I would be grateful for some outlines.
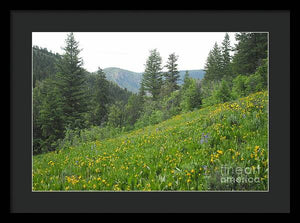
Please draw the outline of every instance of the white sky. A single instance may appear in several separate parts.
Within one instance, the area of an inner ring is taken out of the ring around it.
[[[98,66],[103,69],[109,67],[117,67],[136,72],[143,72],[145,68],[145,64],[149,54],[149,50],[156,48],[159,52],[165,65],[169,55],[174,52],[179,56],[178,61],[178,69],[182,70],[203,69],[209,52],[213,47],[215,41],[220,45],[224,38],[225,32],[74,32],[75,40],[79,42],[79,48],[82,49],[80,55],[83,59],[85,69],[91,72],[97,71]],[[51,52],[62,54],[64,50],[60,49],[65,46],[65,40],[67,36],[68,32],[34,32],[32,35],[32,44],[53,51]],[[236,43],[234,35],[236,33],[228,32],[232,47]]]

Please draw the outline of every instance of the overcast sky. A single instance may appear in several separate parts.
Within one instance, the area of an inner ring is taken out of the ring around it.
[[[79,42],[79,48],[82,49],[80,55],[83,59],[85,69],[91,72],[96,71],[98,67],[104,68],[111,67],[117,67],[136,72],[143,72],[145,68],[145,64],[149,54],[149,50],[157,48],[162,58],[164,66],[168,58],[168,55],[174,52],[179,56],[178,63],[178,69],[182,70],[203,69],[209,52],[213,47],[215,41],[220,45],[224,38],[225,32],[74,32],[75,39]],[[65,46],[65,40],[68,34],[64,32],[34,32],[32,35],[32,44],[52,51],[61,54],[64,52],[61,48]],[[236,42],[233,33],[229,32],[230,40],[232,47]]]

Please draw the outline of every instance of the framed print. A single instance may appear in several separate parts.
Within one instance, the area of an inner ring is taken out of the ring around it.
[[[254,11],[250,12],[236,11],[123,11],[12,11],[11,35],[12,129],[11,162],[11,212],[69,212],[73,213],[138,212],[226,213],[231,212],[289,212],[290,150],[289,86],[290,82],[290,31],[288,11]]]

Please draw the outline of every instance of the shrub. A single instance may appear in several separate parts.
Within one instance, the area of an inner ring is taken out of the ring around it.
[[[194,109],[195,108],[199,108],[202,103],[201,97],[200,86],[196,81],[197,80],[191,79],[189,84],[182,92],[182,99],[180,105],[181,109],[184,111],[189,111]]]
[[[262,76],[258,73],[256,73],[251,75],[250,75],[245,82],[246,88],[246,94],[249,94],[257,92],[263,89],[263,80]]]
[[[246,91],[247,85],[246,87],[247,76],[243,75],[239,75],[233,80],[232,95],[235,99],[236,99],[240,97],[242,97],[246,96]]]
[[[176,115],[180,113],[181,111],[180,104],[181,98],[180,91],[177,90],[177,91],[172,92],[170,96],[169,97],[165,97],[162,103],[163,118],[164,120]]]

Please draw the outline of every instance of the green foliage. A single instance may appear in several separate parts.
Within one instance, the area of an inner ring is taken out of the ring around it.
[[[255,73],[255,74],[250,75],[247,79],[245,83],[246,87],[246,94],[249,94],[260,91],[264,89],[263,83],[263,79],[261,75],[259,73]]]
[[[256,71],[256,74],[260,76],[261,78],[262,89],[267,89],[268,87],[268,60],[267,58],[262,60],[262,65],[259,66]]]
[[[246,93],[247,86],[246,82],[248,78],[247,76],[242,75],[238,75],[233,81],[233,83],[232,94],[234,98],[237,98],[241,96],[241,97],[246,96],[247,92]]]
[[[268,42],[268,33],[239,33],[235,36],[238,43],[235,48],[235,54],[233,58],[233,71],[235,74],[250,75],[254,73],[258,67],[262,64],[264,59],[267,58]]]
[[[201,97],[200,84],[196,82],[196,80],[195,79],[187,78],[185,81],[181,94],[182,94],[182,99],[180,105],[182,111],[188,111],[192,110],[196,108],[199,108],[202,102]]]
[[[33,89],[36,85],[36,81],[41,81],[47,78],[52,77],[56,74],[57,70],[56,64],[58,63],[61,58],[59,54],[50,52],[45,48],[41,48],[37,46],[33,46],[32,49],[32,59],[33,79]]]
[[[224,94],[220,92],[214,92],[215,85],[221,81],[225,80],[229,82],[233,79],[234,73],[233,75],[232,68],[231,57],[230,53],[232,50],[230,45],[230,41],[228,33],[226,33],[223,42],[220,48],[215,42],[214,48],[209,53],[205,67],[206,69],[206,73],[203,80],[202,84],[203,92],[203,97],[206,98],[206,104],[212,104],[218,101],[222,102],[224,100],[219,100],[221,96],[217,94]],[[214,97],[212,96],[213,92],[216,94]],[[214,100],[213,102],[209,102],[210,99]]]
[[[228,33],[226,33],[224,39],[222,43],[221,49],[222,61],[221,59],[222,74],[223,72],[222,77],[227,79],[228,77],[229,79],[232,74],[231,59],[230,51],[231,52],[230,40],[229,37]]]
[[[219,48],[217,44],[216,44],[208,56],[206,66],[206,73],[202,82],[202,90],[203,106],[207,106],[228,101],[234,98],[239,98],[255,92],[263,90],[267,88],[267,74],[268,62],[266,58],[267,56],[267,33],[241,33],[236,35],[236,39],[238,42],[234,50],[236,51],[231,61],[230,53],[231,49],[228,34],[226,34],[222,44],[221,51]]]
[[[37,154],[55,149],[56,145],[55,141],[60,140],[71,130],[67,125],[65,121],[65,113],[59,114],[64,106],[58,107],[59,104],[65,102],[61,94],[61,89],[62,85],[60,76],[54,72],[58,72],[57,66],[62,63],[62,56],[57,54],[53,54],[45,49],[33,47],[33,79],[35,80],[37,76],[41,80],[36,80],[34,83],[33,94],[33,153]],[[82,114],[82,124],[86,127],[97,125],[104,127],[106,123],[108,114],[108,106],[115,103],[117,101],[127,102],[132,93],[121,88],[116,84],[107,80],[101,69],[95,73],[89,73],[81,67],[82,75],[84,78],[84,86],[86,105],[87,111]],[[60,124],[64,127],[53,125],[53,120],[58,119],[61,114],[62,115]],[[46,137],[51,131],[56,133],[51,136]],[[43,126],[45,135],[43,135],[42,126]],[[56,101],[55,93],[58,96]],[[37,74],[46,74],[38,76]],[[54,116],[50,117],[50,114],[52,116],[52,111]],[[47,100],[51,100],[48,104]]]
[[[126,106],[121,101],[117,101],[114,105],[113,103],[109,108],[108,121],[108,126],[115,127],[122,127],[125,123],[125,110],[124,106]]]
[[[50,79],[45,79],[39,93],[37,88],[36,93],[39,95],[33,94],[36,96],[35,101],[39,100],[39,105],[34,110],[34,125],[37,124],[40,129],[41,130],[36,133],[40,133],[39,144],[37,146],[35,141],[34,143],[34,153],[38,153],[44,150],[49,151],[54,150],[57,145],[56,140],[63,138],[64,128],[65,123],[63,117],[63,104],[61,95],[59,90],[57,86],[56,80]],[[34,126],[34,128],[35,130],[37,126]]]
[[[181,101],[181,92],[178,90],[171,92],[170,96],[165,97],[162,102],[162,106],[163,118],[165,120],[172,117],[173,116],[178,115],[181,111],[180,103]]]
[[[169,55],[169,57],[166,65],[165,67],[169,70],[163,74],[165,79],[164,80],[164,85],[167,91],[166,95],[168,95],[172,92],[179,89],[178,82],[180,76],[177,68],[178,64],[176,63],[178,59],[178,56],[175,55],[175,53],[173,53]]]
[[[154,100],[157,100],[160,93],[161,88],[162,84],[162,59],[157,49],[155,49],[150,51],[150,55],[147,60],[146,62],[146,66],[145,71],[143,74],[142,84],[144,87],[145,91],[150,93]]]
[[[91,124],[92,125],[96,125],[100,126],[102,124],[107,120],[108,112],[108,105],[109,101],[108,94],[109,88],[109,83],[106,79],[105,74],[100,67],[95,75],[95,77],[93,90],[92,97],[90,104],[89,120]]]
[[[78,129],[71,130],[73,129],[67,129],[65,133],[65,135],[63,139],[58,140],[58,146],[57,146],[60,150],[63,149],[67,149],[72,146],[72,147],[77,146],[88,141],[105,140],[103,139],[111,138],[115,137],[123,133],[125,129],[124,128],[120,128],[114,127],[108,125],[106,126],[100,126],[102,127],[96,126],[92,126],[89,128],[80,130]]]
[[[216,42],[213,48],[209,53],[205,66],[205,68],[206,72],[204,77],[204,81],[207,82],[214,80],[216,81],[221,80],[224,74],[223,72],[224,72],[222,68],[223,65],[222,60],[222,53],[217,43]]]
[[[85,81],[86,81],[85,76],[84,70],[82,68],[82,60],[79,56],[80,51],[78,47],[78,43],[75,39],[73,33],[70,33],[66,40],[66,45],[63,49],[65,51],[59,64],[58,65],[59,70],[58,75],[58,84],[60,92],[62,96],[63,110],[64,118],[67,127],[72,129],[79,128],[85,128],[85,123],[84,116],[87,111],[87,95]]]
[[[146,98],[145,102],[144,100],[143,108],[142,112],[140,116],[137,120],[134,126],[135,126],[135,130],[136,128],[140,128],[154,124],[156,124],[163,120],[163,112],[161,111],[162,109],[162,104],[158,101],[153,100],[153,98]]]
[[[126,126],[133,126],[134,124],[137,120],[140,117],[143,106],[143,98],[141,95],[133,94],[132,94],[129,99],[128,102],[125,107],[125,113],[126,119],[125,117]]]
[[[223,79],[221,82],[220,86],[219,87],[216,91],[215,93],[215,97],[218,102],[219,103],[223,103],[231,100],[232,99],[231,94],[231,90],[229,86],[228,82]]]
[[[238,75],[233,81],[232,96],[233,94],[234,98],[238,98],[242,96],[245,96],[249,94],[267,89],[267,82],[268,68],[268,64],[267,59],[265,59],[263,64],[257,68],[257,71],[253,74],[248,76],[242,75]]]
[[[203,99],[203,106],[208,106],[216,104],[223,103],[229,101],[233,99],[232,93],[228,82],[224,79],[222,79],[221,82],[215,84],[214,88],[210,96]]]
[[[42,125],[40,117],[40,113],[43,97],[42,93],[43,85],[40,83],[42,82],[37,81],[36,86],[33,90],[33,102],[32,100],[33,106],[33,112],[32,110],[33,118],[33,154],[37,154],[42,152],[42,145],[43,141],[42,137],[42,132],[41,125]]]

